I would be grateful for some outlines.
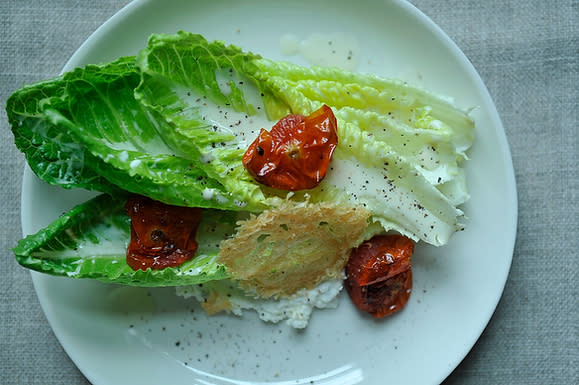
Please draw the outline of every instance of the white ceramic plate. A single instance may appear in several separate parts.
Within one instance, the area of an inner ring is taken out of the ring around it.
[[[85,64],[105,61],[135,53],[144,46],[150,33],[183,30],[202,33],[209,39],[221,39],[274,59],[285,59],[307,64],[301,56],[283,57],[279,39],[290,32],[302,40],[316,33],[329,36],[339,32],[357,41],[358,70],[393,77],[399,77],[453,97],[461,107],[479,106],[473,114],[477,127],[476,141],[467,168],[471,199],[464,208],[469,217],[467,230],[455,235],[448,246],[440,248],[418,246],[414,259],[414,291],[405,310],[379,322],[357,312],[344,294],[338,309],[316,311],[307,330],[298,332],[283,324],[273,325],[260,322],[254,314],[247,313],[243,318],[228,316],[206,317],[197,304],[177,298],[171,289],[147,290],[32,274],[40,302],[59,341],[82,372],[95,385],[131,384],[252,384],[261,383],[294,384],[363,384],[392,383],[432,384],[442,382],[467,354],[488,322],[501,295],[509,271],[516,232],[517,204],[513,169],[502,125],[484,84],[465,56],[437,26],[411,5],[401,2],[386,2],[318,1],[276,2],[266,1],[182,1],[138,1],[126,7],[95,32],[71,59],[64,70]],[[67,192],[40,182],[27,169],[23,185],[22,220],[24,233],[34,232],[74,204],[88,198],[86,191]]]

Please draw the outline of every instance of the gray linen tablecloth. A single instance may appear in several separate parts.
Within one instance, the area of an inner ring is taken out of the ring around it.
[[[444,384],[579,384],[577,369],[579,364],[577,287],[578,213],[577,207],[578,165],[577,148],[578,102],[579,4],[575,1],[527,1],[519,0],[463,1],[415,0],[411,2],[435,21],[463,50],[483,78],[498,108],[511,147],[518,188],[519,205],[518,234],[512,267],[504,294],[490,323],[471,352]],[[0,309],[0,384],[83,384],[87,383],[58,343],[41,310],[28,272],[16,264],[8,248],[14,246],[20,236],[20,193],[24,158],[14,147],[3,107],[0,114],[1,140],[0,162],[1,220]],[[127,0],[78,1],[69,0],[3,0],[0,4],[0,99],[2,107],[10,93],[24,84],[55,76],[75,50],[95,29],[126,4]]]

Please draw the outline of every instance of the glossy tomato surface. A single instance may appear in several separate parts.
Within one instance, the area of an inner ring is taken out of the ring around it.
[[[286,116],[274,125],[270,131],[261,128],[260,134],[248,148],[243,157],[244,166],[253,178],[260,183],[277,189],[293,191],[313,188],[319,184],[325,176],[334,150],[338,143],[337,128],[337,121],[330,107],[325,105],[308,116],[294,114]]]
[[[127,262],[134,270],[159,269],[178,266],[193,257],[197,249],[198,245],[195,238],[201,218],[202,212],[201,208],[180,207],[165,204],[140,195],[134,195],[127,201],[126,209],[131,219],[131,239],[127,251]]]
[[[351,299],[358,309],[370,313],[376,318],[380,318],[402,309],[406,304],[410,296],[412,288],[412,280],[411,259],[414,249],[414,244],[412,240],[401,235],[379,235],[363,243],[352,251],[346,267],[346,276],[345,287]]]

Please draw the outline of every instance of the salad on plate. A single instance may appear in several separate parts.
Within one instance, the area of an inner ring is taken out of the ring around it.
[[[444,247],[455,232],[464,228],[461,206],[468,198],[463,165],[474,136],[474,124],[468,112],[456,107],[451,99],[398,80],[318,66],[307,67],[268,59],[220,41],[207,41],[203,36],[183,31],[173,34],[154,34],[136,56],[120,57],[114,61],[77,68],[58,77],[23,87],[8,98],[6,109],[17,147],[25,154],[28,165],[39,178],[52,185],[94,191],[94,197],[64,213],[45,228],[22,239],[13,250],[18,262],[26,268],[57,276],[94,279],[115,284],[142,286],[175,286],[178,295],[196,298],[210,314],[225,311],[240,315],[243,309],[255,309],[263,320],[277,322],[286,318],[293,327],[306,328],[312,309],[334,306],[343,287],[358,309],[380,318],[402,309],[410,296],[412,285],[411,259],[416,241]]]

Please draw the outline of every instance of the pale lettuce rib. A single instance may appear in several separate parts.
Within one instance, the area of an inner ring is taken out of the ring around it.
[[[338,135],[340,139],[330,171],[324,184],[337,188],[331,191],[344,191],[352,201],[365,205],[372,213],[373,219],[381,223],[386,230],[396,230],[413,238],[437,245],[445,244],[453,233],[462,226],[459,220],[463,212],[455,207],[467,199],[461,163],[464,159],[464,151],[471,145],[473,134],[473,122],[465,112],[455,107],[447,100],[399,81],[384,79],[372,75],[354,74],[340,70],[314,67],[306,68],[291,64],[260,59],[255,62],[259,70],[255,76],[263,83],[262,88],[269,90],[295,113],[307,113],[326,103],[332,107],[338,120]]]

